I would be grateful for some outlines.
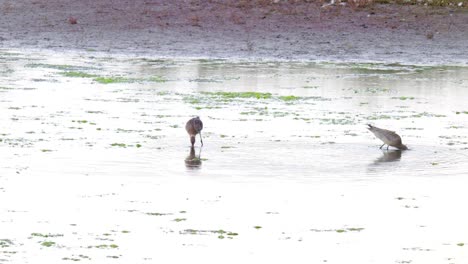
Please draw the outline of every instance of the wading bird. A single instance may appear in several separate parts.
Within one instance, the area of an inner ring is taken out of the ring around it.
[[[400,136],[393,131],[388,130],[379,128],[368,124],[368,128],[367,129],[372,132],[375,136],[384,142],[385,143],[381,146],[380,147],[381,150],[384,145],[387,145],[387,151],[390,145],[401,150],[406,150],[408,149],[406,145],[402,144],[402,141]]]
[[[201,131],[203,128],[203,124],[199,117],[197,116],[188,121],[186,124],[186,130],[188,133],[189,134],[192,147],[194,146],[195,142],[195,136],[198,134],[200,134],[201,147],[202,145],[203,147],[203,142],[201,134]]]

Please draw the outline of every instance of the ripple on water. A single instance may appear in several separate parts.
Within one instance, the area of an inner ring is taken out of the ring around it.
[[[381,151],[381,155],[375,158],[372,163],[369,164],[367,171],[368,175],[383,175],[381,176],[389,175],[400,176],[423,177],[432,176],[436,177],[441,176],[452,176],[466,174],[466,168],[460,166],[466,159],[466,155],[457,150],[441,147],[419,146],[413,146],[411,150],[405,151],[392,150],[388,151],[385,150]]]
[[[206,177],[214,176],[218,179],[223,177],[240,181],[249,181],[253,180],[266,181],[277,179],[302,182],[313,181],[327,182],[344,181],[378,180],[390,177],[432,177],[466,175],[466,167],[460,165],[465,163],[466,155],[459,151],[447,148],[424,146],[415,146],[410,150],[406,151],[390,150],[380,150],[378,145],[341,143],[327,144],[317,144],[289,142],[274,142],[269,145],[260,143],[238,146],[228,149],[222,149],[216,153],[213,147],[204,150],[204,157],[208,159],[197,173]],[[202,167],[208,167],[207,171]]]

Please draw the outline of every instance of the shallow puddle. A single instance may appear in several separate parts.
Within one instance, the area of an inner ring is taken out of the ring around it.
[[[99,54],[67,54],[2,51],[0,55],[0,199],[5,202],[0,207],[0,260],[21,263],[39,260],[52,262],[67,261],[140,263],[169,258],[175,261],[186,261],[209,254],[208,262],[217,263],[234,249],[238,252],[227,263],[278,261],[301,263],[321,262],[386,263],[466,263],[468,257],[463,249],[468,241],[467,216],[460,213],[468,196],[463,187],[467,184],[468,130],[468,67],[356,63],[344,64],[296,62],[255,62],[212,60],[178,60],[103,56]],[[379,150],[381,143],[365,128],[367,123],[397,131],[410,151]],[[202,149],[197,136],[196,148],[191,150],[184,123],[197,114],[204,122]]]

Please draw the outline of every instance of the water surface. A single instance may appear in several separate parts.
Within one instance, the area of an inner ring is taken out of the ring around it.
[[[0,261],[19,263],[84,261],[88,262],[149,263],[162,259],[177,262],[197,259],[212,263],[222,260],[229,263],[278,261],[300,263],[466,263],[468,256],[464,249],[468,241],[467,216],[462,212],[466,199],[468,140],[468,68],[448,66],[419,66],[394,64],[226,61],[222,60],[180,60],[116,57],[99,54],[53,54],[45,52],[17,52],[2,50],[0,54],[0,197]],[[410,151],[380,150],[380,141],[364,128],[367,123],[397,131]],[[193,152],[184,127],[187,120],[196,114],[204,121],[204,147],[200,149],[199,140]]]

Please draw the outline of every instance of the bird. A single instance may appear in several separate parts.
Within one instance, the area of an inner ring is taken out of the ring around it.
[[[188,121],[186,124],[186,130],[190,137],[190,139],[192,147],[194,146],[195,142],[195,136],[198,134],[200,134],[201,147],[202,145],[203,147],[203,142],[201,134],[201,131],[203,128],[203,123],[198,116],[196,116]]]
[[[393,131],[388,130],[376,127],[369,124],[367,129],[372,132],[375,136],[384,142],[384,144],[380,146],[380,150],[385,145],[387,145],[387,151],[390,145],[391,146],[398,148],[400,150],[407,150],[408,148],[406,145],[402,144],[402,141],[400,136]]]

